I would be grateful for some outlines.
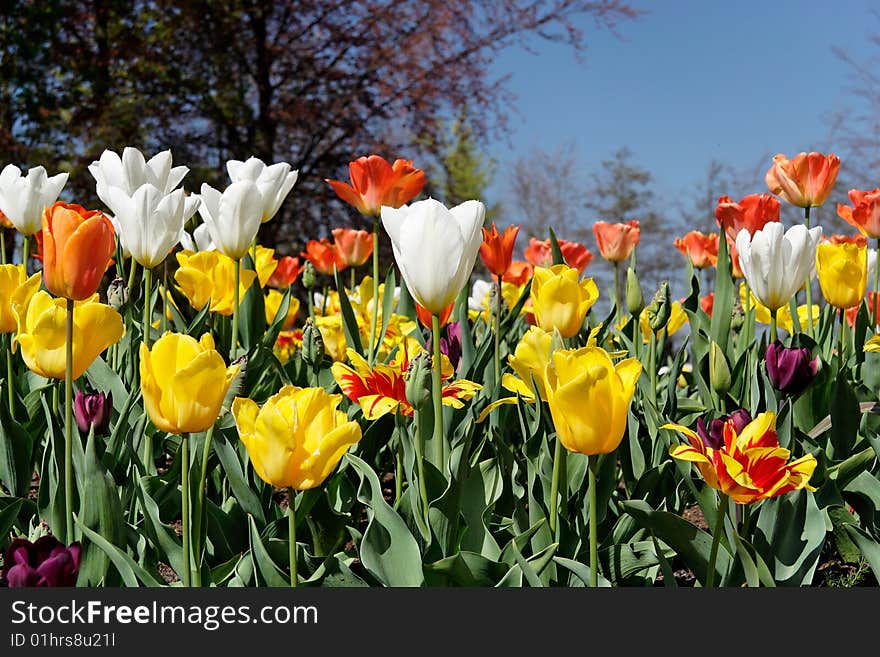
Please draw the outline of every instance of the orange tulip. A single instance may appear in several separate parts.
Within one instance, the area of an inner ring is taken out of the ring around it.
[[[688,256],[694,268],[701,269],[714,266],[717,262],[718,252],[719,236],[716,232],[707,235],[699,231],[694,230],[689,232],[682,238],[676,238],[674,245],[679,251]]]
[[[482,228],[483,242],[480,248],[480,256],[489,271],[497,277],[503,277],[511,266],[513,250],[520,226],[514,225],[507,227],[503,233],[499,234],[493,221],[490,229]]]
[[[724,195],[719,197],[716,207],[715,214],[718,225],[722,227],[730,240],[734,240],[742,228],[748,229],[750,236],[770,222],[779,221],[781,204],[776,198],[766,193],[762,194],[752,194],[742,198],[737,204],[731,197]]]
[[[731,260],[731,274],[733,278],[744,278],[744,274],[740,266],[738,253],[735,241],[728,237],[726,237]]]
[[[813,152],[808,153],[802,152],[790,161],[784,154],[777,154],[765,176],[765,180],[770,191],[793,205],[800,207],[817,207],[823,205],[835,183],[840,165],[840,159],[836,155]]]
[[[836,245],[847,243],[855,244],[860,248],[865,248],[868,244],[868,238],[865,236],[860,234],[852,235],[834,234],[832,235],[823,235],[820,241]]]
[[[294,282],[303,270],[304,266],[299,265],[299,257],[284,256],[278,260],[278,264],[267,282],[269,286],[281,289],[286,288]]]
[[[363,230],[337,228],[332,230],[335,246],[341,257],[347,266],[359,266],[365,263],[372,253],[373,247],[373,233]]]
[[[427,309],[417,302],[415,301],[417,317],[420,323],[429,330],[432,329],[432,314]],[[439,323],[441,328],[447,324],[451,316],[454,307],[454,303],[451,303],[443,310],[439,316]]]
[[[869,325],[872,318],[877,316],[875,313],[875,309],[879,295],[869,291],[866,296],[865,302],[867,307]],[[853,327],[862,304],[860,304],[846,310],[845,316],[849,326]],[[878,324],[880,324],[880,317],[878,317]]]
[[[603,221],[598,221],[593,224],[593,229],[600,253],[604,259],[613,262],[619,262],[629,258],[634,247],[639,244],[640,236],[639,221],[631,220],[624,223],[610,223]]]
[[[115,234],[111,221],[101,211],[87,211],[80,205],[58,202],[44,209],[42,217],[42,228],[37,238],[39,252],[43,265],[43,278],[46,288],[56,296],[74,300],[84,300],[92,296],[97,290],[115,249]]]
[[[579,274],[583,272],[592,260],[593,254],[581,243],[563,240],[558,240],[559,245],[565,264],[578,270]],[[525,257],[532,266],[549,267],[553,265],[552,250],[550,240],[538,240],[534,238],[530,238],[529,246],[525,249]]]
[[[870,191],[850,190],[848,194],[853,207],[838,204],[837,211],[839,216],[859,230],[860,234],[867,238],[880,238],[880,187]]]
[[[507,271],[502,277],[502,281],[519,286],[523,285],[533,276],[533,267],[529,262],[523,261],[513,261]]]
[[[347,266],[336,246],[325,238],[321,240],[309,240],[306,245],[306,250],[300,254],[310,262],[319,273],[332,276],[335,271],[343,271]]]
[[[700,306],[707,315],[712,316],[712,309],[715,305],[715,292],[710,292],[705,296],[700,298]]]
[[[364,216],[379,217],[382,205],[397,208],[407,203],[422,191],[425,181],[425,175],[423,170],[413,167],[411,160],[397,159],[392,165],[379,155],[362,156],[349,163],[349,171],[352,184],[326,179],[340,198],[354,207]]]

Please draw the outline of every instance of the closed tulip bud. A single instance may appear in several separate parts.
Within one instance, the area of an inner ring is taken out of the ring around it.
[[[119,311],[128,301],[129,296],[127,284],[123,278],[116,276],[111,282],[108,287],[107,293],[109,305],[115,310]]]
[[[81,553],[81,546],[79,542],[74,542],[65,547],[55,536],[46,535],[33,542],[20,538],[12,541],[5,553],[3,567],[0,573],[0,580],[11,588],[20,587],[71,587],[76,585]]]
[[[708,428],[702,417],[697,419],[697,432],[701,440],[708,446],[714,449],[719,449],[723,446],[724,432],[724,427],[727,422],[731,420],[734,430],[738,433],[751,422],[751,417],[747,410],[743,409],[739,409],[728,415],[724,415],[717,419],[711,420],[708,426]]]
[[[310,261],[306,261],[302,271],[302,283],[306,290],[311,290],[316,285],[316,270]]]
[[[91,393],[85,393],[78,391],[75,396],[74,403],[74,414],[76,423],[80,431],[87,435],[93,426],[95,435],[107,435],[109,428],[112,406],[112,393],[95,392]]]
[[[404,377],[406,382],[405,391],[407,400],[414,409],[421,410],[428,407],[432,402],[432,357],[426,352],[422,352],[410,361],[408,369]]]
[[[457,321],[446,324],[446,335],[440,339],[440,349],[442,354],[446,355],[449,359],[453,369],[457,371],[461,362],[462,354],[462,344],[461,321]]]
[[[250,179],[243,179],[231,184],[222,192],[205,183],[202,184],[200,194],[192,196],[200,199],[198,211],[208,229],[212,242],[217,250],[234,260],[242,259],[256,236],[263,219],[264,205],[266,201],[257,184]]]
[[[664,280],[656,292],[646,309],[649,326],[655,333],[665,327],[669,320],[671,313],[671,301],[670,290],[668,281]]]
[[[302,353],[304,362],[311,367],[318,368],[322,364],[325,354],[325,347],[322,335],[312,319],[308,318],[305,323],[303,330],[303,334]]]
[[[783,346],[778,340],[768,345],[765,355],[765,362],[768,376],[774,388],[785,394],[794,396],[803,392],[815,378],[819,369],[819,357],[813,358],[809,349],[805,347],[792,348]]]
[[[638,316],[644,307],[644,299],[641,287],[637,275],[630,266],[627,270],[626,289],[626,300],[628,312],[633,316]]]
[[[710,382],[714,391],[722,395],[727,393],[730,389],[732,383],[731,378],[731,374],[727,360],[723,352],[716,342],[712,341],[710,346],[709,357]]]

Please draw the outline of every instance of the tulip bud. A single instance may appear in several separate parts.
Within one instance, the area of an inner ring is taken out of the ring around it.
[[[405,392],[407,400],[414,409],[419,410],[423,409],[432,403],[432,357],[426,352],[422,352],[410,361],[408,369],[405,375]]]
[[[93,426],[95,435],[107,435],[112,408],[112,393],[105,394],[101,392],[85,393],[78,391],[75,396],[74,403],[74,414],[76,423],[80,431],[86,435]]]
[[[315,324],[312,318],[308,318],[304,324],[302,348],[303,352],[303,361],[313,368],[318,368],[322,364],[325,354],[325,345],[320,331]]]
[[[776,390],[788,395],[797,395],[804,391],[816,376],[819,368],[819,357],[813,358],[809,349],[805,347],[789,348],[784,346],[778,340],[768,345],[765,355],[765,361],[768,377]]]
[[[313,264],[310,261],[306,261],[302,274],[302,284],[307,290],[311,290],[316,285],[316,271]]]
[[[121,277],[116,276],[109,285],[107,290],[108,302],[111,307],[118,311],[129,301],[128,289],[125,281]]]
[[[655,333],[665,327],[671,315],[671,300],[668,280],[664,280],[654,295],[651,302],[647,307],[647,315],[650,327]]]
[[[644,299],[641,287],[636,274],[632,267],[627,268],[626,289],[626,302],[628,311],[633,317],[638,317],[644,307]]]
[[[697,432],[700,438],[706,446],[715,449],[720,449],[724,441],[724,427],[726,423],[731,422],[734,430],[738,435],[751,421],[751,415],[744,409],[740,409],[727,416],[723,416],[710,422],[708,428],[702,417],[697,419]]]
[[[441,353],[446,355],[449,359],[452,366],[457,371],[461,362],[462,354],[462,346],[461,321],[457,321],[447,324],[445,337],[441,337],[440,342],[440,347]]]
[[[731,373],[725,356],[723,351],[715,341],[712,341],[710,346],[709,355],[709,362],[710,382],[714,391],[722,395],[727,393],[730,389],[732,383],[731,378]]]

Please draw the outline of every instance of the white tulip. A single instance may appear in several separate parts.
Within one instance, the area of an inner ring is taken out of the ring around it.
[[[119,209],[114,207],[109,188],[116,187],[120,189],[131,198],[139,188],[146,184],[150,184],[164,194],[170,194],[180,183],[189,170],[186,166],[172,167],[172,156],[170,150],[160,152],[147,161],[142,153],[137,148],[125,147],[121,157],[113,151],[105,150],[99,160],[91,162],[88,169],[96,181],[97,194],[104,204],[118,215]]]
[[[433,314],[438,315],[453,301],[470,277],[482,240],[481,230],[485,215],[485,205],[479,201],[471,200],[449,209],[438,201],[430,198],[397,209],[387,206],[381,207],[381,220],[390,237],[396,262],[412,297]]]
[[[0,209],[20,232],[27,237],[41,230],[42,215],[44,208],[54,204],[66,182],[69,174],[65,172],[49,177],[43,166],[31,167],[25,176],[16,165],[9,164],[0,173]]]
[[[248,179],[233,183],[221,193],[209,185],[203,183],[199,196],[201,203],[198,210],[208,229],[209,234],[216,250],[236,260],[240,260],[245,254],[256,236],[261,223],[263,203],[263,198],[256,184]]]
[[[111,203],[117,210],[115,217],[119,240],[124,252],[129,253],[136,261],[147,269],[151,269],[160,264],[179,241],[183,225],[198,207],[198,203],[188,203],[182,188],[166,194],[151,184],[147,183],[141,186],[130,197],[121,188],[113,186],[107,189]]]
[[[482,312],[489,308],[489,294],[494,287],[494,283],[483,279],[479,279],[473,282],[470,296],[468,300],[468,306],[470,311]]]
[[[250,157],[247,161],[231,160],[227,161],[227,170],[232,182],[248,180],[256,184],[263,197],[262,222],[266,222],[273,218],[296,182],[298,175],[298,170],[291,171],[291,166],[283,162],[273,164],[268,166],[256,157]]]
[[[181,230],[180,241],[182,247],[187,250],[192,251],[212,251],[217,250],[211,238],[207,224],[202,223],[193,230],[192,236],[184,230]]]
[[[822,229],[819,225],[808,230],[803,224],[794,225],[786,231],[780,222],[769,222],[751,237],[747,229],[742,229],[736,237],[736,245],[739,256],[740,265],[750,289],[762,304],[772,311],[786,305],[791,297],[803,286],[806,280],[811,280],[815,275],[816,250],[822,235]]]

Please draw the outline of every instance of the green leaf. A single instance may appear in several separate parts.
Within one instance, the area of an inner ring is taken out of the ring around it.
[[[555,233],[552,227],[548,227],[552,257],[553,261],[553,265],[565,264],[564,258]]]
[[[221,432],[216,431],[212,445],[213,451],[218,457],[232,489],[233,493],[244,511],[253,516],[261,525],[265,524],[266,520],[259,498],[253,488],[249,485],[237,453],[231,444]]]
[[[760,508],[753,544],[772,570],[774,581],[783,586],[808,586],[812,581],[826,537],[825,515],[818,508],[813,494],[803,489],[763,502]]]
[[[359,329],[346,289],[341,281],[338,270],[335,274],[335,280],[340,307],[340,311],[342,318],[342,325],[345,339],[348,347],[353,348],[359,355],[364,356],[364,350],[361,342]]]
[[[238,315],[239,337],[242,345],[248,352],[259,343],[267,328],[265,312],[265,302],[258,278],[256,276],[240,302]]]
[[[159,587],[164,585],[133,560],[131,556],[109,542],[99,534],[85,526],[79,519],[75,517],[76,522],[83,534],[87,538],[105,553],[121,575],[126,587],[138,587],[140,583],[152,587]]]
[[[584,583],[582,585],[590,587],[591,571],[589,566],[573,560],[561,557],[553,557],[554,562],[568,570]],[[610,587],[611,583],[599,573],[597,581],[600,588]]]
[[[851,386],[848,382],[844,371],[838,374],[836,384],[832,390],[830,414],[831,418],[831,434],[830,439],[835,458],[841,458],[850,455],[855,444],[861,417],[859,403]]]
[[[0,550],[5,547],[6,539],[16,521],[19,512],[24,502],[24,499],[18,498],[0,498]]]
[[[161,522],[158,504],[149,493],[146,483],[152,481],[158,482],[158,478],[152,477],[140,477],[137,482],[136,493],[139,502],[144,513],[142,529],[144,533],[154,545],[160,558],[164,561],[177,573],[184,573],[184,564],[182,546],[175,531],[168,525]],[[176,500],[179,500],[179,495],[176,495]]]
[[[633,517],[639,525],[652,532],[658,538],[675,550],[693,572],[701,584],[705,583],[708,570],[712,540],[712,536],[679,516],[668,512],[656,511],[643,501],[629,500],[621,503],[624,511]],[[726,551],[719,548],[716,561],[716,582],[720,582],[729,567],[730,557]]]
[[[862,529],[854,525],[848,524],[843,528],[868,562],[873,572],[876,579],[880,580],[880,544]]]
[[[18,497],[24,497],[29,489],[34,469],[32,461],[32,455],[35,438],[10,415],[5,396],[0,404],[0,480],[12,494]]]
[[[352,454],[347,454],[346,458],[360,479],[360,484],[357,495],[359,500],[367,506],[368,524],[360,545],[360,557],[365,568],[387,586],[422,586],[424,582],[421,556],[417,542],[408,529],[404,521],[384,500],[380,483],[374,470],[366,463]]]
[[[274,562],[268,552],[257,529],[253,516],[248,516],[249,533],[251,550],[258,573],[262,578],[265,585],[272,587],[290,587],[290,579]]]
[[[425,571],[442,575],[457,585],[470,587],[479,586],[484,587],[495,586],[509,569],[506,565],[493,561],[478,553],[467,551],[463,551],[444,559],[425,565]]]

